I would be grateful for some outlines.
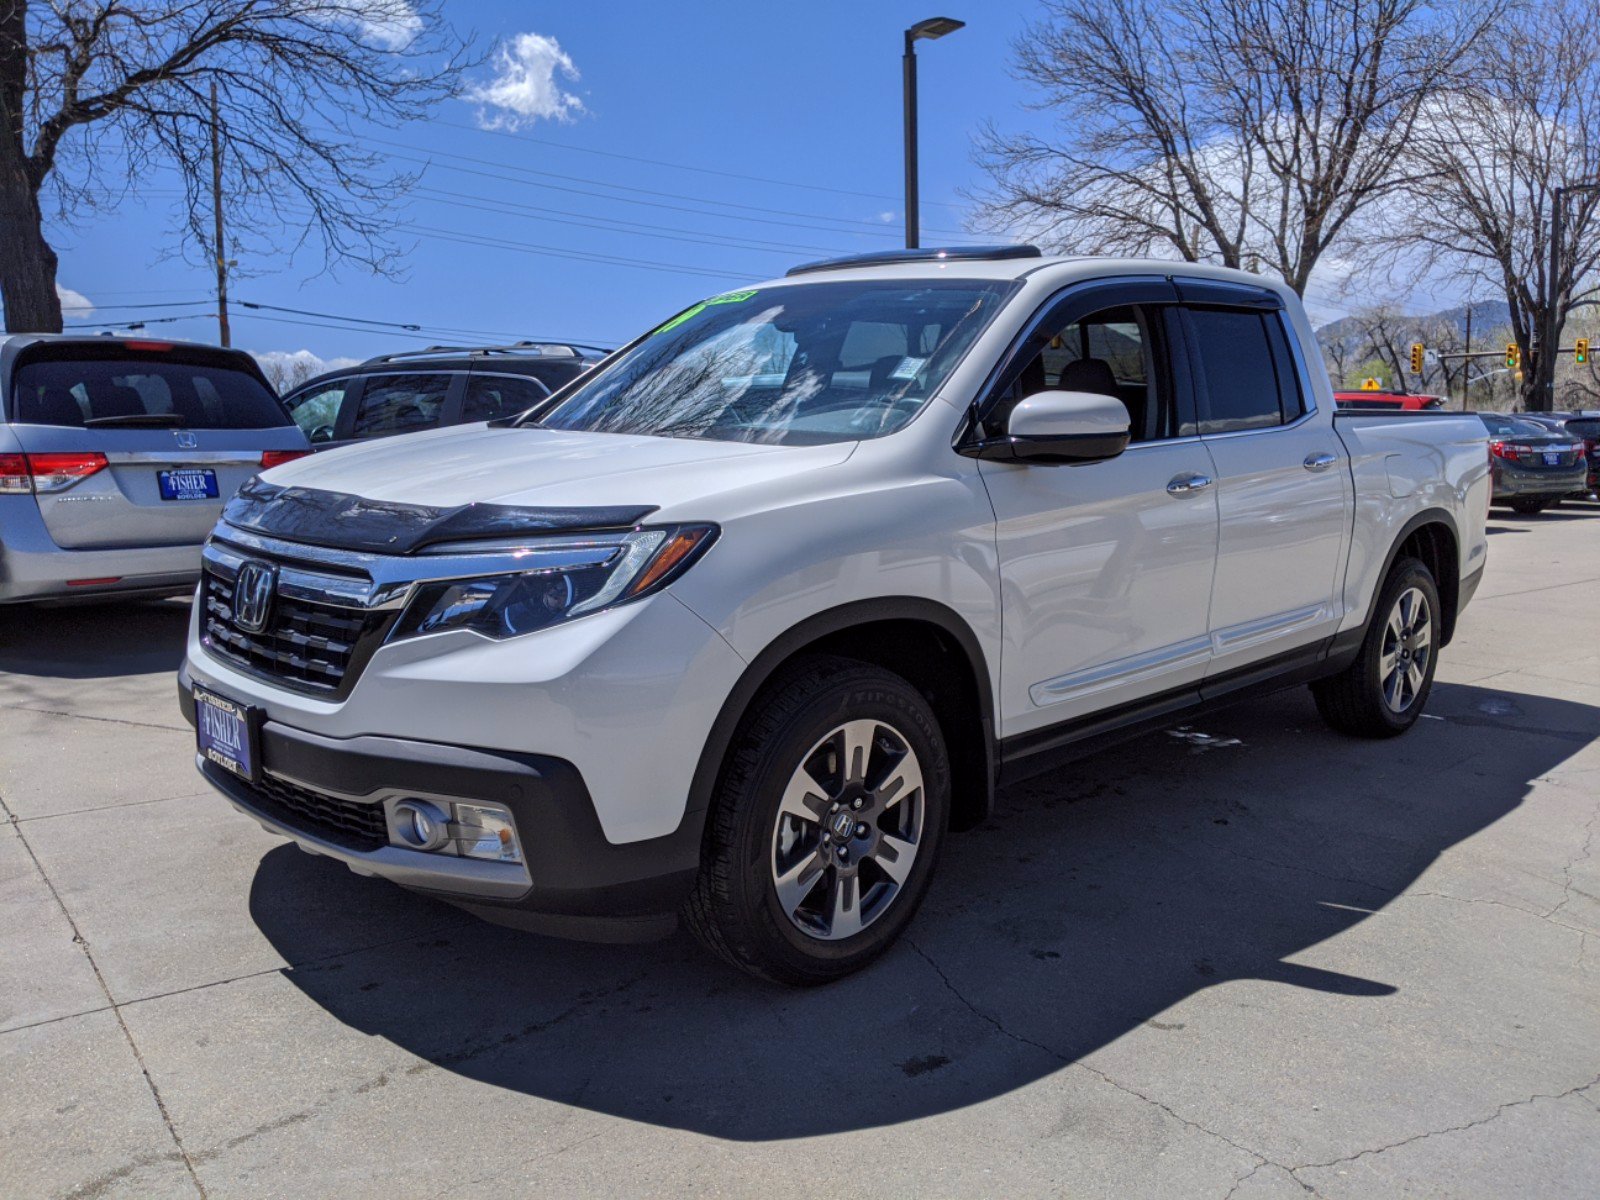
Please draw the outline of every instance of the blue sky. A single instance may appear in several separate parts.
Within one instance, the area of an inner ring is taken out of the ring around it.
[[[699,297],[832,253],[895,247],[901,239],[900,31],[920,18],[947,14],[969,24],[944,40],[920,43],[923,244],[972,239],[965,226],[961,189],[981,182],[972,158],[972,136],[987,118],[1013,128],[1042,119],[1025,111],[1026,92],[1008,73],[1009,43],[1040,10],[1032,0],[944,4],[818,0],[802,5],[719,2],[670,7],[631,0],[536,5],[498,0],[453,0],[448,11],[456,26],[488,40],[532,33],[555,41],[577,74],[554,71],[555,94],[535,87],[494,94],[565,114],[523,120],[517,133],[480,128],[512,115],[503,107],[452,100],[427,124],[373,133],[372,149],[395,154],[397,168],[426,166],[420,188],[396,214],[412,248],[398,282],[350,268],[319,276],[319,261],[243,256],[234,299],[464,331],[460,340],[480,342],[505,334],[616,343]],[[67,322],[134,317],[141,306],[207,298],[213,289],[209,269],[171,256],[169,199],[154,195],[55,234],[61,257],[60,283],[100,307],[93,315],[68,311]],[[252,351],[309,351],[323,359],[358,357],[427,343],[395,334],[276,323],[235,309],[234,343]],[[214,320],[187,319],[146,328],[180,337],[215,338]],[[625,261],[590,261],[512,247],[508,243]],[[498,76],[491,62],[473,77],[489,90]],[[549,45],[523,42],[536,63]]]

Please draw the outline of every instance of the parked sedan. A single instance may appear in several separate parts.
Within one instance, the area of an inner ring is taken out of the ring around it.
[[[18,335],[0,339],[0,603],[102,594],[159,595],[191,590],[200,575],[200,546],[232,493],[259,471],[310,453],[305,437],[289,418],[252,357],[242,352],[203,345],[119,338]]]
[[[1569,434],[1583,442],[1588,466],[1587,488],[1591,492],[1600,491],[1600,411],[1587,410],[1576,412],[1539,413],[1522,414],[1523,419],[1531,420],[1545,426],[1553,432]]]
[[[1534,514],[1564,498],[1583,495],[1587,491],[1589,474],[1584,443],[1524,417],[1485,412],[1477,414],[1489,432],[1493,487],[1492,502],[1509,504],[1516,512]]]

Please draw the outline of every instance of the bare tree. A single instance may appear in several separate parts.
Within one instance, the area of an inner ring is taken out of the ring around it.
[[[139,186],[162,169],[175,171],[184,193],[179,242],[211,256],[212,88],[216,88],[223,191],[235,237],[319,244],[325,266],[347,260],[386,270],[397,252],[384,208],[410,181],[361,147],[349,121],[393,125],[418,118],[455,89],[468,49],[442,24],[438,0],[21,0],[0,0],[0,289],[8,330],[60,330],[62,317],[55,291],[57,259],[44,228],[47,208],[68,221]]]
[[[1176,254],[1186,260],[1273,271],[1302,294],[1320,258],[1360,210],[1398,185],[1402,149],[1427,99],[1454,77],[1468,53],[1504,8],[1503,0],[1459,0],[1443,18],[1427,0],[1248,0],[1177,6],[1158,0],[1045,0],[1046,17],[1015,43],[1016,73],[1043,96],[1036,107],[1059,114],[1054,138],[988,131],[979,154],[993,181],[984,217],[1060,246],[1086,252]]]
[[[1386,219],[1382,238],[1398,251],[1403,269],[1422,270],[1500,292],[1510,306],[1512,333],[1522,352],[1521,402],[1530,411],[1548,407],[1545,386],[1559,356],[1537,342],[1553,306],[1559,327],[1574,307],[1594,300],[1600,251],[1600,195],[1570,193],[1563,202],[1563,255],[1552,278],[1549,267],[1552,202],[1556,186],[1600,183],[1600,49],[1591,32],[1600,16],[1598,0],[1549,0],[1535,20],[1515,22],[1475,48],[1469,86],[1452,89],[1428,103],[1408,152],[1426,177]]]

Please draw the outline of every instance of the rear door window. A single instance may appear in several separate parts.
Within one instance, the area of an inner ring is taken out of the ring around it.
[[[439,422],[452,379],[449,373],[373,375],[366,380],[350,437],[359,438],[416,431],[433,427]]]
[[[1201,419],[1201,433],[1212,434],[1272,428],[1301,416],[1302,404],[1281,329],[1271,330],[1268,323],[1277,321],[1276,315],[1247,310],[1192,308],[1186,311],[1207,406]]]
[[[292,418],[314,444],[333,440],[340,411],[348,391],[350,380],[342,379],[311,387],[288,397],[285,402]]]
[[[461,419],[463,423],[491,420],[514,416],[531,408],[548,398],[550,392],[537,380],[521,376],[474,374],[468,378]]]
[[[93,358],[85,360],[30,359],[18,368],[11,385],[11,419],[18,424],[78,427],[155,426],[201,429],[253,429],[281,427],[291,423],[283,407],[264,382],[245,371],[218,365],[154,359]]]

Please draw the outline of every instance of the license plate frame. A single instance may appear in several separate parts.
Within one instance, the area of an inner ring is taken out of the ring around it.
[[[195,684],[191,690],[195,705],[197,751],[202,757],[252,785],[260,779],[260,738],[261,710],[228,698]]]
[[[1560,465],[1560,460],[1561,456],[1559,452],[1551,452],[1547,451],[1543,453],[1543,463],[1547,466],[1555,466]]]
[[[194,467],[166,469],[157,472],[160,495],[163,501],[187,501],[219,498],[220,494],[215,469]]]

